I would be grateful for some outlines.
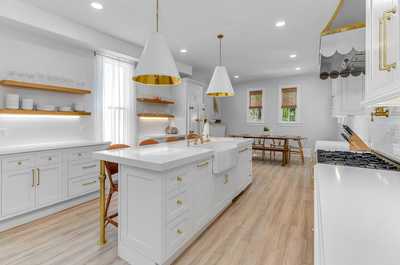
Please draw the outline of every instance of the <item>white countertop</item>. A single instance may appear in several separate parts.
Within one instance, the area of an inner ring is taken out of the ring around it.
[[[114,162],[140,168],[157,171],[163,171],[178,167],[186,164],[204,159],[210,159],[213,155],[214,151],[210,147],[209,143],[202,146],[200,145],[188,147],[186,141],[179,141],[175,142],[139,147],[135,147],[124,149],[114,150],[95,152],[93,157],[96,159]],[[211,138],[211,143],[224,143],[235,144],[239,147],[246,144],[250,144],[251,140],[247,139],[233,138]]]
[[[316,183],[318,192],[321,216],[323,261],[320,265],[400,265],[400,172],[381,170],[375,170],[351,167],[317,164],[315,168]]]
[[[7,155],[21,153],[41,151],[58,149],[62,149],[80,147],[100,145],[107,145],[111,142],[97,141],[91,141],[69,141],[57,142],[39,143],[23,145],[1,146],[0,149],[0,155]]]
[[[348,142],[342,141],[328,141],[320,140],[315,142],[315,151],[319,150],[332,151],[348,151],[350,150],[350,146]]]

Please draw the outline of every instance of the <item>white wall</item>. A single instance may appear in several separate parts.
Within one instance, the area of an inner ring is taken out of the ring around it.
[[[222,120],[227,126],[228,133],[262,133],[265,126],[272,130],[272,134],[291,135],[298,135],[307,137],[306,148],[312,148],[316,140],[336,140],[337,126],[336,120],[331,116],[331,82],[320,80],[317,74],[296,76],[242,83],[235,86],[235,97],[221,99],[222,113]],[[278,123],[279,105],[279,88],[289,85],[294,85],[299,86],[300,113],[301,120],[299,124],[290,126]],[[247,122],[247,93],[248,89],[259,89],[261,87],[266,98],[266,105],[263,112],[265,118],[263,124],[253,124]]]
[[[38,73],[59,76],[85,82],[89,88],[93,88],[94,72],[94,53],[88,49],[81,48],[29,30],[23,30],[8,23],[0,23],[1,40],[0,45],[0,75],[5,75],[9,70],[28,73]],[[88,117],[77,119],[46,118],[34,117],[25,118],[19,117],[8,117],[0,116],[0,145],[27,144],[56,141],[89,139],[93,138],[93,117]],[[46,92],[16,89],[4,87],[0,87],[0,108],[4,107],[4,95],[8,93],[16,93],[25,98],[33,98],[37,104],[50,104],[58,106],[66,106],[76,102],[84,105],[87,111],[94,111],[93,94],[83,96]]]

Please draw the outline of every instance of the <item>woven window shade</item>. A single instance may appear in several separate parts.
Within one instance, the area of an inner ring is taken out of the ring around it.
[[[250,91],[249,94],[250,99],[249,102],[249,108],[262,108],[262,90],[257,90],[259,91]]]
[[[281,108],[296,108],[297,102],[297,88],[295,87],[291,87],[289,88],[283,88],[282,91],[282,103]]]

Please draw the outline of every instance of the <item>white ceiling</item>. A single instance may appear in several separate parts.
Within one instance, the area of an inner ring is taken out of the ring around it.
[[[160,0],[160,31],[165,35],[174,54],[176,60],[193,65],[195,70],[200,69],[207,72],[212,70],[218,60],[218,43],[215,35],[221,32],[225,34],[223,45],[224,62],[232,76],[236,74],[240,75],[240,81],[265,77],[272,77],[297,74],[307,72],[318,72],[318,62],[319,34],[329,20],[338,4],[338,0],[233,0]],[[96,0],[104,5],[104,9],[100,11],[90,7],[91,0],[22,0],[55,14],[62,16],[105,33],[143,46],[149,34],[154,28],[154,0]],[[286,21],[286,26],[282,28],[275,28],[275,22],[282,19]],[[188,49],[188,53],[183,55],[178,52],[182,48]],[[297,53],[297,59],[288,58],[291,53]],[[297,66],[302,68],[301,72],[295,70]]]

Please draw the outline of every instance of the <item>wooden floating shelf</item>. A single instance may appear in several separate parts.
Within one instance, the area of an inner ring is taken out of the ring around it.
[[[150,113],[140,112],[142,113],[138,113],[137,116],[139,117],[156,118],[175,118],[175,116],[170,114],[164,113]]]
[[[49,111],[32,110],[10,109],[0,109],[0,115],[3,114],[22,115],[43,115],[62,116],[89,116],[92,114],[89,112],[73,112]]]
[[[152,98],[140,97],[142,98],[137,98],[137,101],[145,103],[156,104],[175,104],[175,101],[169,100],[158,98]]]
[[[24,82],[20,81],[10,80],[0,80],[0,85],[17,88],[26,89],[37,90],[55,92],[61,93],[78,94],[90,94],[92,90],[85,89],[81,89],[66,87],[52,85],[35,83]]]

